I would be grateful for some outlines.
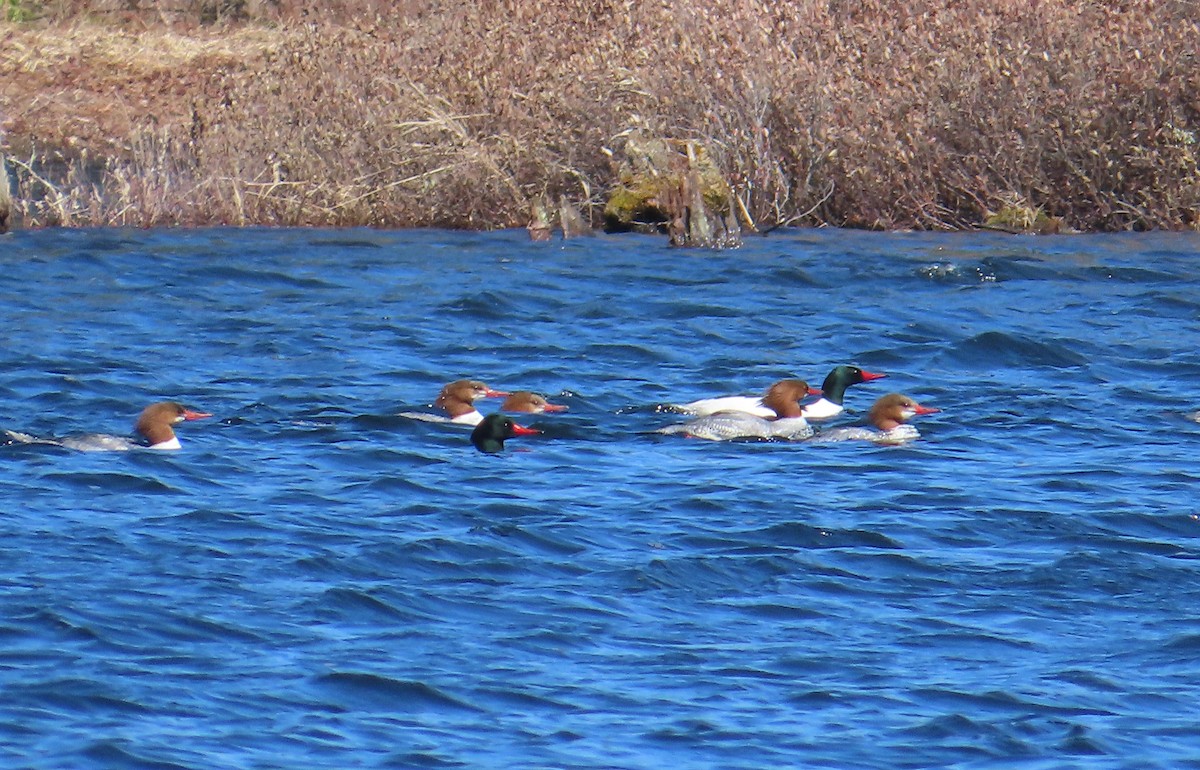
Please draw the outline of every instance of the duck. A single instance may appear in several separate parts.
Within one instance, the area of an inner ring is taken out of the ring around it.
[[[802,415],[809,420],[828,420],[844,412],[843,401],[846,389],[852,385],[883,378],[886,374],[866,371],[856,366],[840,365],[833,368],[826,377],[820,389],[811,389],[810,395],[822,396],[817,400],[802,407]],[[768,419],[776,415],[770,407],[765,405],[762,398],[751,396],[727,396],[699,400],[676,406],[679,411],[700,417],[720,411],[740,411]]]
[[[886,373],[870,372],[853,365],[840,365],[833,368],[823,381],[821,388],[822,394],[820,398],[813,402],[804,406],[803,411],[805,417],[811,421],[816,420],[820,421],[827,420],[842,414],[844,410],[843,401],[846,389],[853,385],[885,378]]]
[[[821,433],[815,440],[826,442],[831,441],[866,440],[883,444],[898,444],[905,443],[920,437],[920,432],[913,426],[906,423],[914,416],[933,414],[939,412],[938,408],[924,406],[911,397],[900,393],[889,393],[876,400],[867,415],[867,421],[873,428],[851,427],[837,428]]]
[[[509,416],[499,413],[494,413],[488,415],[481,420],[471,433],[471,441],[477,450],[484,453],[494,454],[503,451],[505,440],[519,436],[541,434],[539,430],[522,426],[518,424]]]
[[[137,442],[126,437],[103,434],[86,434],[54,439],[40,438],[12,430],[4,431],[10,442],[22,444],[45,444],[59,446],[80,451],[126,451],[137,448],[146,448],[154,450],[177,450],[182,448],[173,426],[179,422],[208,418],[213,414],[194,410],[174,401],[164,401],[149,405],[141,413],[133,429],[139,438]]]
[[[760,400],[769,417],[735,409],[712,412],[678,425],[669,426],[658,431],[667,434],[683,434],[690,437],[717,441],[741,438],[777,438],[791,440],[805,439],[813,435],[813,430],[804,416],[799,401],[814,391],[805,381],[796,379],[780,380],[771,386]]]
[[[557,412],[568,411],[568,406],[549,403],[546,398],[530,391],[513,391],[501,405],[500,410],[507,412],[534,413]]]
[[[474,405],[475,401],[482,398],[498,398],[510,396],[508,392],[495,390],[478,380],[461,379],[450,383],[443,387],[434,403],[435,407],[443,409],[449,417],[451,422],[475,426],[483,420],[483,416]]]
[[[135,432],[146,440],[148,448],[158,450],[174,450],[182,447],[174,431],[173,426],[181,422],[190,421],[211,417],[211,413],[200,412],[186,407],[176,401],[165,401],[152,404],[142,411],[135,425]]]

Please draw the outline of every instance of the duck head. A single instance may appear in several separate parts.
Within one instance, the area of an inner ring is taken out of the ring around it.
[[[212,417],[211,414],[193,410],[173,401],[154,403],[143,410],[135,426],[135,432],[144,437],[151,448],[179,448],[179,443],[172,426],[180,422]]]
[[[508,392],[493,390],[481,381],[464,379],[451,382],[443,387],[433,405],[444,409],[452,419],[474,411],[474,402],[480,398],[509,396]]]
[[[845,391],[849,386],[875,380],[886,377],[886,374],[866,371],[856,366],[840,365],[832,369],[823,382],[822,389],[825,398],[833,403],[841,405],[843,400]]]
[[[565,411],[569,408],[567,406],[549,403],[545,398],[538,394],[528,391],[516,391],[507,397],[500,407],[501,411],[528,413],[560,412]]]
[[[504,440],[518,436],[540,434],[539,430],[525,427],[518,424],[510,417],[499,413],[495,413],[486,416],[473,430],[471,436],[471,442],[480,452],[489,453],[498,453],[504,449]]]
[[[805,380],[787,379],[775,383],[767,390],[762,399],[763,404],[776,412],[777,416],[781,418],[791,418],[803,416],[799,401],[809,395],[822,395],[821,389],[810,387]]]
[[[868,415],[868,419],[874,426],[883,431],[889,431],[898,427],[914,416],[935,413],[940,410],[936,408],[923,406],[910,397],[899,393],[892,393],[879,398],[872,407]]]

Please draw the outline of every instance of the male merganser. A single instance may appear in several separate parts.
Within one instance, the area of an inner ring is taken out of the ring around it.
[[[660,433],[681,433],[691,437],[713,440],[725,440],[739,438],[780,438],[792,440],[807,438],[814,433],[803,415],[799,401],[814,391],[805,381],[792,379],[774,383],[760,400],[771,416],[764,417],[744,411],[734,410],[719,411],[703,415],[683,424],[660,429]]]
[[[449,416],[451,422],[476,426],[483,420],[483,416],[474,405],[475,400],[487,397],[504,397],[510,395],[506,392],[494,390],[479,380],[458,380],[444,386],[435,401],[434,406],[444,409]]]
[[[135,448],[147,448],[155,450],[176,450],[182,447],[172,425],[183,421],[207,418],[213,415],[189,409],[176,402],[158,402],[145,408],[136,423],[135,431],[146,443],[136,443],[124,437],[101,434],[89,434],[65,437],[61,439],[40,439],[26,434],[13,431],[5,431],[10,439],[22,443],[51,444],[81,451],[125,451]]]
[[[841,413],[845,390],[852,385],[885,377],[885,374],[869,372],[853,366],[841,365],[834,368],[826,377],[821,389],[811,389],[809,394],[823,397],[801,408],[803,416],[810,420],[822,420],[829,419]],[[769,419],[776,416],[775,412],[764,404],[764,399],[752,396],[726,396],[699,400],[678,406],[680,411],[700,417],[720,411],[738,411]]]
[[[489,453],[498,453],[504,449],[504,440],[518,436],[540,434],[539,430],[525,427],[517,424],[511,417],[498,413],[494,413],[484,417],[471,433],[471,442],[480,452]]]
[[[557,412],[567,411],[568,406],[549,403],[545,398],[538,394],[528,391],[517,391],[512,393],[505,400],[500,407],[501,411],[511,412],[532,413]]]
[[[844,411],[843,400],[846,389],[852,385],[871,381],[886,377],[886,374],[866,371],[856,366],[840,365],[833,368],[826,377],[821,387],[822,397],[811,403],[804,406],[803,413],[808,420],[825,420],[835,417]]]
[[[813,440],[820,441],[841,441],[858,439],[888,444],[904,443],[920,437],[919,431],[913,426],[906,424],[907,420],[918,415],[925,415],[940,412],[937,408],[923,406],[910,397],[899,393],[890,393],[878,399],[869,411],[867,420],[877,430],[861,427],[837,428],[823,432]]]

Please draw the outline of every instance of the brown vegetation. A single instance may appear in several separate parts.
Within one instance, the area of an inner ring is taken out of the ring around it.
[[[613,156],[634,133],[700,143],[728,178],[750,219],[763,228],[780,224],[937,229],[1038,222],[1037,229],[1107,230],[1200,227],[1200,66],[1196,0],[915,0],[906,4],[868,0],[718,0],[683,4],[604,0],[455,3],[332,0],[316,8],[288,0],[184,0],[167,13],[162,2],[110,0],[106,3],[7,1],[11,22],[0,22],[0,146],[10,159],[17,224],[253,224],[491,227],[526,226],[535,201],[570,200],[597,224],[617,172]]]

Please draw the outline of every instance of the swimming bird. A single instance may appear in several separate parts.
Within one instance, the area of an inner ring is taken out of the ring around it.
[[[540,434],[539,430],[522,426],[516,423],[511,417],[498,413],[493,413],[483,418],[471,433],[471,442],[480,452],[489,453],[498,453],[504,449],[504,440],[518,436]]]
[[[564,405],[552,404],[540,395],[529,391],[515,391],[508,396],[500,407],[501,411],[512,412],[531,413],[558,412],[567,411],[568,407]]]
[[[452,422],[470,425],[478,425],[484,417],[474,406],[476,399],[506,397],[510,393],[491,389],[482,381],[465,379],[452,382],[443,387],[433,405],[442,409],[449,415]]]
[[[867,417],[868,422],[874,429],[863,427],[853,427],[837,428],[822,432],[814,440],[824,442],[830,441],[865,440],[881,443],[904,443],[920,437],[919,430],[905,422],[915,416],[937,413],[939,409],[921,405],[909,396],[898,393],[891,393],[879,398],[871,408]]]
[[[856,366],[840,365],[833,368],[826,377],[820,389],[812,389],[811,394],[823,397],[801,408],[803,416],[810,420],[827,420],[842,413],[844,395],[847,388],[853,385],[886,377],[886,374],[865,371]],[[751,396],[726,396],[698,400],[675,407],[686,413],[702,416],[720,411],[740,411],[770,419],[774,411],[764,404],[762,398]]]
[[[856,366],[840,365],[833,368],[824,380],[821,388],[822,397],[803,407],[803,415],[810,420],[827,420],[844,412],[843,401],[846,389],[853,385],[884,378],[886,374],[866,371]]]
[[[143,410],[135,426],[135,432],[145,438],[150,449],[179,449],[181,446],[172,426],[178,423],[211,417],[212,414],[193,410],[173,401],[154,403]]]
[[[176,450],[182,447],[172,427],[177,423],[211,417],[211,414],[193,410],[173,401],[153,403],[143,410],[135,425],[135,432],[140,438],[142,443],[133,441],[126,437],[103,434],[86,434],[64,437],[60,439],[44,439],[14,431],[5,431],[10,441],[27,444],[49,444],[82,451],[125,451],[135,448],[147,448],[157,450]]]
[[[738,410],[726,410],[709,413],[679,425],[669,426],[657,432],[671,434],[680,433],[691,437],[712,440],[726,440],[740,438],[779,438],[792,440],[808,438],[814,433],[803,415],[799,401],[815,391],[802,380],[791,379],[778,382],[771,386],[760,400],[765,410],[769,411],[770,418]]]

